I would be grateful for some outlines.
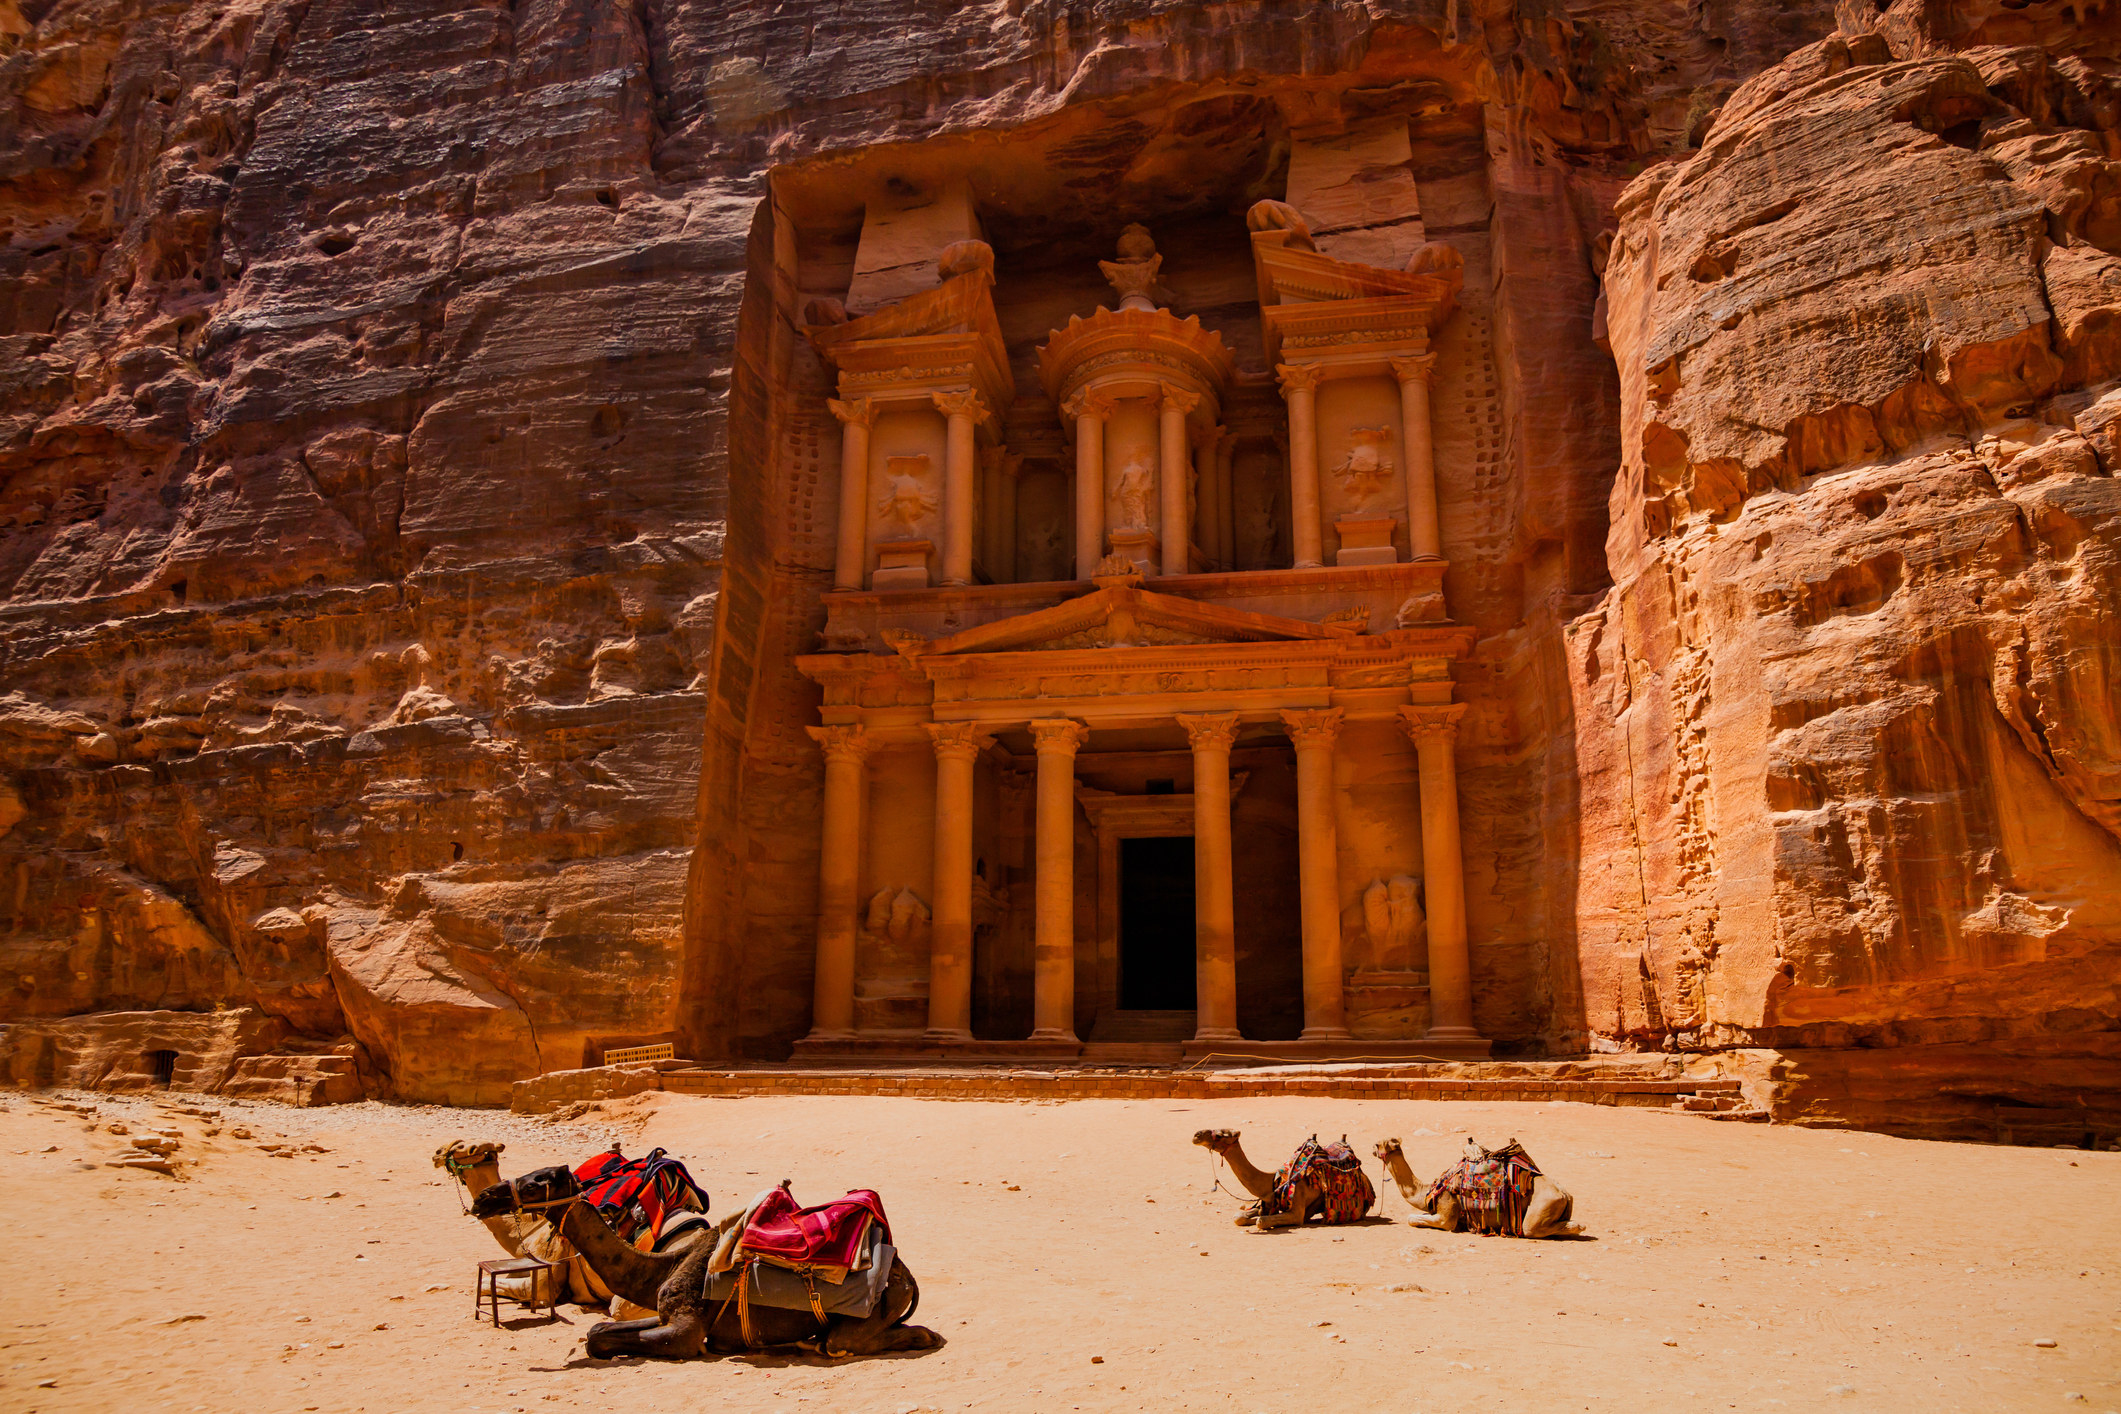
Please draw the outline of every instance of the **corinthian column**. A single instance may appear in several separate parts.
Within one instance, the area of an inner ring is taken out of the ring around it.
[[[853,1005],[859,901],[860,826],[866,778],[865,762],[872,745],[860,724],[805,728],[823,750],[825,765],[821,836],[819,911],[816,938],[812,1039],[841,1039],[853,1035]]]
[[[1440,527],[1436,493],[1430,387],[1435,360],[1433,353],[1392,359],[1392,367],[1401,391],[1403,442],[1402,463],[1408,512],[1411,559],[1440,559]]]
[[[1279,365],[1277,371],[1285,395],[1289,416],[1292,538],[1295,568],[1318,567],[1323,561],[1315,408],[1315,393],[1322,376],[1318,368],[1304,365]]]
[[[1470,970],[1454,754],[1457,724],[1467,710],[1465,704],[1400,707],[1403,725],[1416,746],[1418,761],[1432,1021],[1426,1039],[1471,1040],[1480,1038],[1472,1026]]]
[[[1078,391],[1063,407],[1064,414],[1075,424],[1076,460],[1076,572],[1079,580],[1090,580],[1104,554],[1105,473],[1104,469],[1103,428],[1113,409],[1112,400],[1086,389]]]
[[[1161,572],[1166,575],[1184,575],[1190,568],[1191,527],[1187,509],[1187,491],[1189,467],[1186,418],[1199,402],[1199,395],[1166,384],[1161,388],[1159,461]]]
[[[975,439],[977,426],[990,415],[978,393],[970,390],[932,393],[933,403],[948,419],[944,491],[944,538],[942,562],[942,583],[946,586],[963,586],[972,582],[973,518],[977,464]]]
[[[1229,764],[1239,720],[1236,713],[1209,715],[1177,715],[1176,720],[1187,732],[1193,753],[1196,861],[1196,1041],[1241,1040],[1237,1026]]]
[[[1280,713],[1296,752],[1304,1025],[1301,1040],[1347,1039],[1339,894],[1337,830],[1334,803],[1334,750],[1344,713],[1341,709],[1285,710]]]
[[[1089,731],[1084,725],[1064,718],[1030,721],[1037,755],[1035,914],[1034,953],[1035,979],[1033,1040],[1077,1041],[1074,1031],[1074,760]]]
[[[870,434],[878,410],[869,399],[828,400],[828,406],[842,424],[843,434],[834,585],[835,590],[859,590],[862,586],[866,545],[868,473]]]
[[[989,739],[986,731],[974,723],[926,723],[937,760],[934,826],[934,863],[928,1040],[969,1040],[972,978],[972,900],[974,784],[975,761]]]

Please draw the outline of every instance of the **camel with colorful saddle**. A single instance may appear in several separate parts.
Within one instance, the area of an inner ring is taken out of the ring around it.
[[[705,1214],[707,1202],[679,1161],[668,1159],[660,1148],[642,1159],[627,1160],[616,1146],[579,1166],[575,1172],[592,1185],[591,1201],[603,1204],[625,1240],[651,1251],[680,1251],[707,1236],[711,1226]],[[502,1296],[536,1307],[563,1298],[627,1321],[654,1314],[653,1308],[640,1306],[613,1292],[566,1238],[539,1214],[517,1211],[481,1219],[508,1255],[533,1257],[552,1264],[556,1270],[497,1277]],[[485,1141],[455,1140],[438,1148],[432,1161],[461,1187],[465,1205],[502,1180],[497,1162],[506,1145]]]
[[[743,1211],[708,1228],[711,1238],[676,1251],[644,1251],[619,1239],[575,1171],[556,1165],[490,1186],[474,1199],[471,1212],[484,1222],[511,1214],[538,1213],[567,1239],[604,1284],[620,1297],[655,1312],[648,1318],[598,1323],[586,1337],[590,1357],[643,1356],[678,1358],[797,1345],[831,1357],[933,1349],[944,1343],[939,1333],[907,1323],[919,1303],[919,1286],[896,1252],[878,1195],[862,1189],[819,1207],[798,1208],[784,1183],[760,1195]]]
[[[1373,1150],[1415,1213],[1407,1220],[1415,1227],[1538,1238],[1578,1237],[1585,1229],[1573,1221],[1573,1196],[1542,1171],[1514,1138],[1498,1150],[1489,1151],[1468,1137],[1461,1159],[1425,1186],[1413,1174],[1397,1137],[1379,1141]]]
[[[1197,1130],[1192,1142],[1208,1149],[1228,1164],[1234,1177],[1256,1201],[1247,1205],[1234,1221],[1260,1232],[1300,1225],[1314,1218],[1325,1224],[1351,1223],[1362,1220],[1375,1205],[1376,1195],[1359,1159],[1344,1139],[1336,1144],[1322,1144],[1315,1135],[1300,1145],[1289,1161],[1273,1174],[1256,1168],[1244,1155],[1238,1130]]]

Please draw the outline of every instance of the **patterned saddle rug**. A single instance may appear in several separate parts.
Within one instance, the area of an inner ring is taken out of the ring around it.
[[[1455,1197],[1466,1231],[1522,1237],[1525,1215],[1540,1169],[1514,1139],[1495,1151],[1481,1150],[1481,1157],[1468,1157],[1443,1172],[1432,1182],[1424,1198],[1432,1212],[1442,1195]]]
[[[1260,1205],[1263,1215],[1287,1214],[1293,1210],[1298,1185],[1308,1182],[1320,1192],[1313,1200],[1304,1216],[1320,1215],[1326,1224],[1358,1222],[1375,1206],[1375,1192],[1359,1158],[1345,1142],[1321,1144],[1315,1135],[1300,1145],[1293,1156],[1276,1174],[1272,1196]]]

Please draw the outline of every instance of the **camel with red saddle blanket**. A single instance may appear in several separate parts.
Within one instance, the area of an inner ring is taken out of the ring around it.
[[[679,1252],[643,1252],[627,1244],[611,1229],[573,1171],[558,1165],[490,1186],[475,1198],[471,1212],[482,1221],[517,1212],[537,1212],[561,1232],[613,1293],[657,1312],[654,1318],[598,1323],[587,1337],[591,1357],[643,1356],[675,1358],[801,1345],[831,1357],[936,1349],[944,1342],[938,1332],[906,1324],[919,1303],[919,1287],[891,1244],[889,1228],[874,1193],[858,1192],[820,1208],[798,1209],[781,1185],[710,1229],[714,1238]]]
[[[653,1314],[653,1307],[641,1307],[612,1292],[560,1233],[536,1213],[512,1212],[481,1220],[509,1256],[530,1256],[553,1264],[558,1270],[496,1277],[501,1296],[531,1306],[546,1305],[563,1298],[622,1320],[637,1319]],[[489,1141],[453,1140],[437,1149],[432,1162],[460,1186],[466,1206],[482,1192],[503,1180],[497,1162],[506,1145]],[[659,1209],[649,1225],[650,1240],[658,1251],[680,1251],[708,1234],[709,1226],[701,1212],[667,1213]]]
[[[1380,1140],[1373,1150],[1416,1214],[1408,1219],[1410,1225],[1444,1231],[1466,1231],[1536,1238],[1578,1237],[1585,1229],[1573,1221],[1573,1196],[1540,1170],[1514,1138],[1492,1152],[1468,1137],[1460,1162],[1444,1170],[1432,1183],[1424,1185],[1414,1176],[1397,1137]]]

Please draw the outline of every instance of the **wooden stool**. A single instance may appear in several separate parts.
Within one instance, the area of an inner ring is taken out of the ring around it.
[[[498,1278],[504,1275],[531,1275],[533,1299],[517,1303],[534,1312],[537,1308],[535,1300],[535,1274],[543,1272],[559,1273],[562,1269],[557,1265],[534,1257],[521,1256],[514,1258],[479,1261],[475,1289],[474,1314],[476,1318],[482,1304],[490,1304],[492,1322],[497,1328],[499,1324],[498,1302],[503,1297],[498,1288]],[[562,1279],[557,1274],[550,1285],[547,1314],[556,1318],[556,1306]]]

